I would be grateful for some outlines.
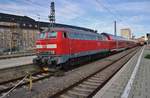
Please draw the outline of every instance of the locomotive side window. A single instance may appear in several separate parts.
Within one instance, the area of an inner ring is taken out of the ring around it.
[[[68,33],[68,37],[72,39],[76,39],[85,40],[98,40],[98,37],[95,35],[87,34],[73,33]]]
[[[67,33],[65,31],[63,34],[64,39],[65,38],[67,38]]]
[[[53,32],[48,32],[48,38],[56,38],[57,36],[57,32],[51,31]]]

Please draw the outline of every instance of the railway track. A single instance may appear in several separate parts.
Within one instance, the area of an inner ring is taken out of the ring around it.
[[[128,57],[128,55],[132,55],[131,56],[136,52],[133,48],[132,52],[129,53],[119,59],[120,60],[115,61],[110,65],[98,71],[83,79],[69,87],[64,89],[64,90],[57,93],[49,97],[52,98],[80,98],[85,98],[94,94],[94,92],[103,86],[106,82],[107,81],[124,65],[119,66],[119,64],[115,67],[110,67],[114,64],[115,64],[127,56],[127,58],[126,58],[127,60],[131,57]],[[28,76],[22,77],[21,77],[14,79],[6,81],[0,83],[0,98],[4,98],[2,97],[7,94],[10,90],[14,88],[19,88],[25,86],[26,86],[30,83],[29,78],[29,74]],[[48,73],[42,72],[37,72],[32,74],[32,82],[36,82],[50,77],[52,76],[59,75],[63,75],[63,73],[58,71],[52,71],[50,72],[46,72]],[[23,79],[25,80],[18,85],[16,87],[14,86],[17,84]],[[106,74],[108,74],[108,77],[105,77]],[[109,67],[109,71],[107,71],[108,69]],[[110,74],[110,72],[112,73],[114,74]],[[125,64],[127,61],[126,62],[123,63]]]
[[[23,82],[16,86],[16,88],[22,87],[23,86],[29,84],[30,80],[29,82],[29,77],[27,77],[23,75],[23,76],[13,79],[5,81],[0,82],[0,98],[12,89],[13,89],[14,86],[22,80],[24,79],[24,76],[26,78]],[[45,74],[45,72],[40,71],[42,72],[37,72],[32,74],[32,82],[34,82],[42,80],[50,77],[51,76],[58,76],[63,75],[62,70],[60,73],[57,71],[53,71],[52,69],[52,71]],[[5,69],[3,70],[2,68],[0,71],[1,71],[5,72],[13,70],[21,70],[25,68],[23,67],[34,65],[32,64],[27,64],[29,65],[20,66],[22,67],[18,66],[16,67],[9,69],[11,68]],[[38,68],[37,70],[39,70]],[[7,71],[4,71],[5,70]]]
[[[92,98],[92,96],[96,94],[96,92],[102,88],[118,71],[122,68],[124,64],[126,64],[131,57],[137,52],[139,48],[134,49],[130,52],[122,57],[116,61],[112,62],[111,64],[102,69],[101,69],[94,73],[81,80],[70,86],[64,89],[49,97],[50,98]]]
[[[28,85],[32,80],[32,83],[35,82],[48,78],[52,76],[62,75],[63,73],[60,74],[58,70],[51,70],[53,71],[45,72],[42,71],[31,74],[27,73],[24,77],[21,77],[14,79],[6,81],[0,83],[0,98],[4,98],[2,97],[4,96],[9,92],[10,92],[15,89],[21,87]],[[33,77],[30,77],[31,76]],[[30,79],[31,78],[33,79]]]

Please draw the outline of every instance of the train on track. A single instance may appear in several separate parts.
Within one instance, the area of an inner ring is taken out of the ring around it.
[[[86,30],[70,28],[54,28],[46,32],[41,32],[37,41],[36,42],[36,47],[37,57],[33,59],[33,63],[38,65],[43,68],[48,67],[55,68],[59,67],[60,68],[66,68],[68,63],[71,64],[73,64],[77,62],[86,58],[86,59],[90,59],[96,57],[98,57],[103,54],[107,54],[111,52],[124,50],[136,46],[136,43],[133,41],[127,40],[119,36],[115,36],[107,33],[102,33],[100,34],[94,31],[90,30]]]

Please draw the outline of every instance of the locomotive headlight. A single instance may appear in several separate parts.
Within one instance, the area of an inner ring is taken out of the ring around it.
[[[57,48],[57,45],[55,44],[49,44],[48,43],[47,48]]]
[[[42,48],[42,45],[36,45],[36,48]]]

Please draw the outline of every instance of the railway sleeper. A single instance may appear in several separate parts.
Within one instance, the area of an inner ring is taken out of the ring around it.
[[[71,96],[75,96],[70,98],[85,98],[89,95],[88,94],[87,92],[83,92],[74,90],[70,90],[69,92],[68,90],[68,94],[73,95]]]
[[[98,83],[88,82],[90,81],[86,81],[82,83],[89,85],[99,86],[99,84]]]
[[[1,86],[0,84],[0,89],[5,89],[9,87],[2,85]]]
[[[79,87],[75,87],[74,90],[76,90],[86,92],[92,92],[93,90],[94,89],[89,89],[78,86]]]
[[[89,89],[94,89],[98,87],[94,85],[83,84],[81,84],[78,86]]]
[[[100,80],[88,79],[87,81],[95,83],[102,83],[104,81]]]
[[[66,94],[64,94],[58,97],[59,98],[70,98],[72,97]]]

